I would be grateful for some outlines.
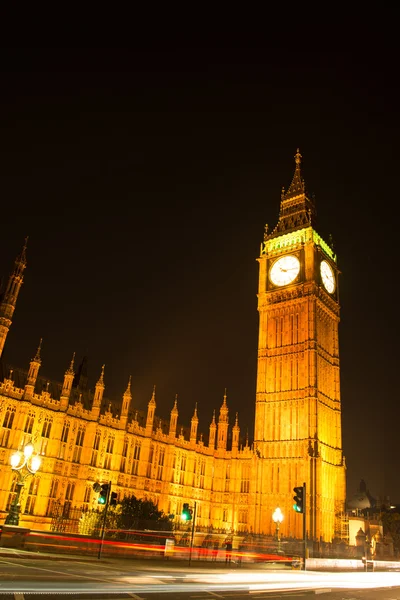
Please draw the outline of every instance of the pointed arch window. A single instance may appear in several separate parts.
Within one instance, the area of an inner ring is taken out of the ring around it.
[[[75,488],[75,483],[70,481],[67,485],[63,510],[63,515],[67,517],[68,517],[72,506],[72,504]]]
[[[62,435],[61,436],[61,440],[63,443],[67,443],[69,435],[70,427],[70,423],[69,421],[65,421],[63,425]]]
[[[154,451],[154,447],[153,444],[150,448],[148,461],[147,466],[146,477],[150,478],[151,476],[152,465],[153,461]]]
[[[27,499],[25,507],[25,514],[33,515],[36,501],[37,498],[40,479],[37,475],[31,478],[29,487]]]
[[[203,457],[200,461],[199,478],[199,487],[200,489],[204,489],[205,479],[206,461]]]
[[[24,430],[24,433],[29,434],[31,434],[33,429],[34,422],[35,416],[33,411],[32,411],[30,412],[29,412],[26,418]]]
[[[13,478],[10,490],[7,501],[6,508],[6,512],[9,512],[11,505],[15,498],[17,489],[18,475],[15,475]]]
[[[73,462],[78,463],[80,463],[82,451],[84,440],[85,431],[84,426],[80,426],[77,433],[76,437],[74,450],[73,457]]]
[[[126,464],[128,452],[129,443],[127,438],[124,439],[120,467],[120,472],[124,473],[126,468]]]
[[[140,443],[137,439],[134,443],[133,453],[132,468],[132,475],[137,475],[139,470],[139,466],[141,451],[141,445]]]
[[[97,465],[99,451],[101,439],[101,433],[98,429],[95,434],[94,442],[92,452],[90,465],[96,467]]]
[[[163,472],[165,456],[165,448],[161,447],[159,452],[157,470],[157,479],[162,481],[163,477]]]
[[[183,485],[185,484],[186,464],[186,455],[182,455],[181,460],[180,466],[179,481],[180,484]]]
[[[107,441],[106,451],[105,455],[104,464],[104,468],[107,469],[111,469],[112,467],[112,458],[114,450],[115,438],[113,435],[110,435]]]
[[[68,420],[64,422],[61,437],[61,439],[58,458],[64,459],[66,457],[67,449],[67,444],[69,436],[70,428],[70,420],[69,422]]]
[[[249,492],[250,472],[250,465],[248,464],[244,464],[242,465],[241,474],[241,487],[240,489],[241,493],[247,493]]]
[[[59,484],[59,480],[57,479],[52,479],[50,487],[49,496],[49,498],[46,511],[46,516],[52,516],[55,509],[57,502],[56,498],[57,499]]]
[[[50,417],[45,417],[45,418],[42,429],[41,436],[45,438],[49,438],[50,436],[52,424],[52,418]]]
[[[42,437],[40,444],[40,454],[45,455],[47,450],[48,442],[50,436],[53,419],[50,417],[45,417],[44,423],[43,423],[41,435]]]
[[[0,446],[7,447],[9,442],[10,432],[12,428],[16,410],[15,407],[8,406],[4,416],[1,432],[0,430]]]
[[[226,465],[225,478],[225,492],[229,492],[230,490],[230,465],[228,464]]]

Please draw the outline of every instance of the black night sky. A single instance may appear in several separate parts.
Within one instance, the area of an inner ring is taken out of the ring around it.
[[[298,146],[303,157],[302,171],[308,191],[315,194],[319,232],[326,240],[331,232],[339,258],[341,312],[340,338],[343,444],[347,465],[348,497],[353,495],[362,477],[373,497],[387,495],[400,504],[400,481],[397,475],[399,424],[399,313],[397,291],[399,253],[397,232],[399,107],[391,48],[380,43],[379,49],[370,45],[344,49],[297,51],[251,44],[151,46],[113,49],[3,48],[0,103],[0,184],[1,202],[0,273],[6,280],[25,239],[29,235],[26,276],[4,352],[6,362],[26,369],[43,337],[41,375],[61,381],[75,351],[76,368],[86,353],[89,363],[89,385],[93,388],[105,363],[105,394],[112,402],[120,399],[132,375],[133,406],[145,410],[155,384],[158,416],[168,419],[177,393],[180,422],[188,425],[197,402],[200,432],[207,434],[214,408],[218,414],[226,387],[231,425],[238,411],[242,436],[253,437],[258,326],[257,298],[259,250],[266,222],[273,228],[278,218],[281,188],[289,186],[294,170],[294,155]]]

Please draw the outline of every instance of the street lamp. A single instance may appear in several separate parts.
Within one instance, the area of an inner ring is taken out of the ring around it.
[[[278,553],[282,552],[281,551],[280,542],[280,537],[279,533],[280,525],[282,522],[284,517],[281,510],[278,506],[273,513],[272,518],[276,526],[276,537],[278,544]]]
[[[5,520],[5,524],[12,525],[19,525],[20,503],[20,495],[26,479],[30,475],[34,475],[39,470],[41,463],[40,455],[34,454],[34,447],[32,443],[27,443],[22,450],[19,450],[12,454],[10,459],[12,471],[18,472],[18,480],[16,484],[16,495],[10,507],[9,513]]]

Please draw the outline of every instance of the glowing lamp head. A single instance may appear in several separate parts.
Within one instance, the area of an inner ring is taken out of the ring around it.
[[[16,452],[12,454],[10,458],[11,466],[14,469],[18,468],[21,465],[23,457],[21,452],[17,451]]]
[[[32,457],[30,464],[30,468],[31,472],[35,473],[39,470],[41,463],[41,459],[39,455],[36,455]]]
[[[32,443],[28,443],[24,448],[23,451],[25,458],[25,459],[29,459],[32,455],[34,451],[34,447]]]
[[[280,508],[278,508],[280,507],[276,508],[272,516],[273,521],[278,524],[282,523],[283,519],[283,515]]]

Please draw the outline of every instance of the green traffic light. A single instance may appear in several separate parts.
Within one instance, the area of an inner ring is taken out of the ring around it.
[[[188,503],[184,503],[183,506],[181,514],[181,520],[186,521],[188,521],[192,519],[192,511],[190,508]]]
[[[300,507],[296,504],[295,505],[294,503],[293,508],[296,512],[301,512],[301,511]]]
[[[102,496],[101,495],[98,499],[98,503],[101,504],[105,504],[106,502],[106,498],[105,498]]]

